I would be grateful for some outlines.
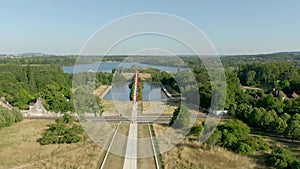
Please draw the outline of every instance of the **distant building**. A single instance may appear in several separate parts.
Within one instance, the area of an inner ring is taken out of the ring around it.
[[[0,105],[6,108],[11,109],[14,107],[8,103],[3,96],[2,98],[1,96],[0,101]]]
[[[271,94],[275,97],[282,96],[282,98],[283,100],[294,99],[298,98],[299,96],[298,94],[294,92],[291,94],[286,94],[282,91],[280,90],[276,90],[274,87],[274,89],[266,91],[267,94]]]
[[[42,103],[42,99],[40,98],[38,99],[37,99],[36,103],[31,103],[29,104],[29,108],[28,113],[29,115],[36,114],[40,115],[47,114],[48,112],[45,108]]]
[[[217,116],[221,115],[225,115],[229,112],[226,110],[211,110],[210,108],[209,113],[215,114],[213,115],[219,115]]]
[[[288,98],[296,99],[300,96],[296,93],[294,92],[288,96],[290,97]]]

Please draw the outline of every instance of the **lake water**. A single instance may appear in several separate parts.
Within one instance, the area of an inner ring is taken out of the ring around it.
[[[143,95],[142,100],[145,101],[160,101],[166,99],[166,95],[162,92],[160,87],[160,83],[154,83],[144,82],[144,87],[142,91]],[[103,99],[107,100],[124,101],[129,101],[129,95],[130,91],[129,86],[128,88],[129,83],[124,83],[122,84],[114,84],[111,90],[105,95]]]
[[[127,68],[131,67],[134,65],[137,67],[150,68],[154,68],[162,70],[160,71],[173,72],[177,72],[178,68],[176,67],[164,66],[147,64],[136,62],[97,62],[90,64],[86,64],[76,65],[76,70],[74,70],[75,66],[66,66],[62,67],[63,71],[66,73],[74,73],[74,71],[76,71],[75,73],[90,71],[99,72],[112,72],[113,69],[118,67],[122,67]],[[181,68],[181,70],[185,70],[187,68]]]

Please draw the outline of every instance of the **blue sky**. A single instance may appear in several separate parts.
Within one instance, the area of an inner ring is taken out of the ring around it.
[[[91,35],[101,27],[111,21],[123,16],[139,12],[160,12],[167,13],[181,17],[191,22],[204,32],[214,45],[220,54],[235,54],[266,53],[280,51],[300,51],[300,1],[296,0],[288,0],[284,1],[274,0],[252,0],[242,1],[238,0],[214,1],[210,0],[204,1],[199,0],[181,1],[178,0],[162,1],[153,0],[149,1],[144,0],[120,1],[105,1],[63,0],[0,0],[0,53],[10,53],[15,54],[29,52],[39,52],[57,54],[75,54],[79,53],[82,47]]]

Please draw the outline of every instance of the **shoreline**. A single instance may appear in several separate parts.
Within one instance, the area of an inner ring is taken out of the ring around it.
[[[105,91],[99,96],[102,100],[106,94],[111,90],[112,86],[108,86],[105,90]]]

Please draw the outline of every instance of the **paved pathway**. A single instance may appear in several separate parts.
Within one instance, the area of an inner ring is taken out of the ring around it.
[[[133,108],[131,121],[128,138],[126,150],[124,166],[123,165],[123,169],[136,169],[137,167],[137,128],[138,130],[137,125],[138,125],[136,121],[137,111],[137,102],[135,102]]]
[[[137,167],[137,129],[138,131],[137,124],[137,96],[138,78],[138,70],[135,75],[134,84],[133,106],[133,108],[131,118],[131,123],[130,125],[128,139],[126,148],[125,159],[123,169],[136,169]]]

